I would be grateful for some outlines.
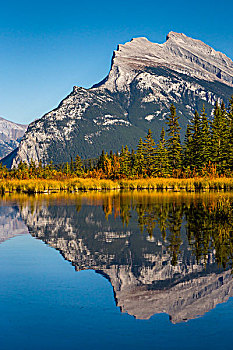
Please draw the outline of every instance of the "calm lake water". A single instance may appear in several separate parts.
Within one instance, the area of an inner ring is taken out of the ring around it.
[[[233,194],[206,193],[202,194],[133,192],[129,193],[112,192],[28,197],[23,195],[0,198],[0,350],[55,349],[186,349],[231,349],[233,342],[233,290],[232,267],[233,245]]]

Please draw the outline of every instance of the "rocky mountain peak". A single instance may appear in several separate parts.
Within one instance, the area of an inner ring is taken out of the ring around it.
[[[167,34],[166,39],[167,42],[169,39],[182,37],[186,37],[186,35],[182,33],[178,33],[173,31],[171,31]]]
[[[124,44],[118,45],[117,49],[113,54],[111,70],[107,78],[103,82],[105,87],[111,91],[120,90],[127,90],[127,86],[135,77],[135,71],[141,70],[147,67],[164,67],[201,79],[209,81],[220,81],[233,87],[233,64],[232,60],[220,52],[216,51],[208,45],[199,40],[191,38],[182,33],[178,33],[171,31],[167,36],[167,40],[162,44],[153,43],[144,37],[133,38],[131,41]]]
[[[164,44],[169,40],[170,41],[174,41],[182,43],[183,41],[183,43],[187,42],[194,43],[195,41],[205,45],[202,41],[189,37],[183,33],[179,33],[172,31],[171,31],[167,34],[166,38],[166,42]]]

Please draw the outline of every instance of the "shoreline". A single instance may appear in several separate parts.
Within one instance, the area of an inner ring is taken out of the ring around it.
[[[187,178],[183,179],[171,178],[153,178],[131,179],[110,180],[106,179],[80,178],[73,178],[60,180],[46,179],[32,179],[20,180],[16,179],[6,180],[0,180],[0,194],[9,193],[26,193],[30,194],[43,193],[51,194],[49,193],[68,192],[73,193],[77,192],[96,191],[125,190],[148,190],[170,192],[195,192],[218,191],[233,191],[233,178],[222,177],[220,178],[202,178],[199,177],[195,178]]]

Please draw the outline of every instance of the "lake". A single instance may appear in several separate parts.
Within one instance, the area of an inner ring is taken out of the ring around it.
[[[232,268],[233,246],[233,193],[165,193],[143,191],[125,192],[92,192],[73,194],[57,194],[30,196],[24,195],[6,195],[0,199],[0,350],[27,349],[165,349],[231,349],[233,341],[233,291]]]

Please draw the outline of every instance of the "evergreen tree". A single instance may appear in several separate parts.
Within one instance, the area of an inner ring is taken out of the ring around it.
[[[149,128],[148,133],[143,143],[143,149],[144,163],[144,167],[146,170],[148,176],[152,176],[155,170],[156,157],[155,152],[155,142],[153,138],[152,137],[152,133],[150,129]]]
[[[98,160],[97,164],[97,168],[100,169],[104,170],[105,155],[105,151],[103,149],[102,152]]]
[[[130,154],[127,144],[124,148],[123,145],[121,150],[120,157],[120,171],[122,175],[127,177],[130,176],[131,171],[130,162],[131,164]]]
[[[137,175],[140,176],[144,175],[145,171],[144,164],[143,144],[142,138],[140,138],[139,141],[137,148],[136,156],[135,157],[134,168]]]
[[[169,175],[169,165],[168,152],[166,148],[165,131],[163,127],[162,129],[159,143],[156,149],[156,175],[158,176],[165,177]]]
[[[168,126],[167,130],[168,134],[167,146],[169,162],[169,170],[171,174],[176,174],[178,169],[181,167],[181,153],[182,147],[181,149],[180,134],[180,130],[179,121],[178,123],[179,118],[176,113],[176,109],[174,105],[172,104],[170,108],[170,115],[165,119],[167,119],[166,123]]]
[[[42,161],[40,159],[39,161],[37,169],[38,175],[40,177],[42,177],[43,171]],[[62,165],[61,166],[62,168]]]
[[[229,101],[228,112],[228,135],[227,140],[229,153],[228,151],[228,162],[227,162],[229,170],[232,171],[233,171],[233,95]]]
[[[73,159],[71,156],[70,170],[71,174],[75,173],[74,172],[74,164]]]
[[[74,168],[76,175],[79,176],[83,175],[84,171],[83,168],[83,164],[81,159],[79,155],[77,155],[75,159]]]
[[[211,153],[212,161],[214,162],[218,162],[220,154],[221,134],[221,129],[220,131],[221,125],[221,110],[219,105],[217,101],[216,101],[213,114],[214,117],[212,123],[212,129],[211,127],[212,133],[212,155]]]
[[[192,155],[193,157],[192,150],[192,134],[191,127],[188,123],[187,127],[184,142],[183,153],[182,164],[183,162],[183,167],[186,171],[191,170],[192,166]]]
[[[220,107],[217,101],[214,110],[214,116],[212,124],[212,160],[216,165],[218,173],[221,173],[225,171],[227,163],[227,155],[228,151],[227,138],[227,115],[224,103],[222,103]]]
[[[36,176],[36,165],[34,160],[32,158],[29,164],[29,172],[33,178],[34,177]]]
[[[114,151],[110,150],[109,157],[112,161],[113,158],[113,152]]]
[[[131,173],[133,176],[137,175],[137,172],[135,167],[136,159],[136,154],[134,150],[135,149],[132,149],[130,157],[130,163]]]
[[[221,148],[220,153],[221,151],[221,170],[224,174],[226,172],[228,163],[229,143],[228,145],[229,139],[229,121],[227,111],[224,103],[223,100],[221,104],[222,124],[222,129],[221,138],[222,136]]]
[[[195,168],[198,173],[201,169],[202,169],[203,165],[201,154],[201,145],[202,141],[201,126],[201,120],[198,112],[196,111],[195,110],[194,117],[191,122],[192,137],[191,146],[191,154],[192,168]]]
[[[66,162],[64,168],[64,172],[66,175],[70,175],[70,166],[68,162]]]
[[[94,168],[92,159],[89,159],[88,162],[88,170],[90,171],[94,170],[92,169]]]
[[[205,111],[205,107],[204,104],[201,113],[201,139],[200,152],[200,156],[202,160],[203,167],[207,167],[209,164],[211,160],[211,142],[210,127],[206,112]]]

